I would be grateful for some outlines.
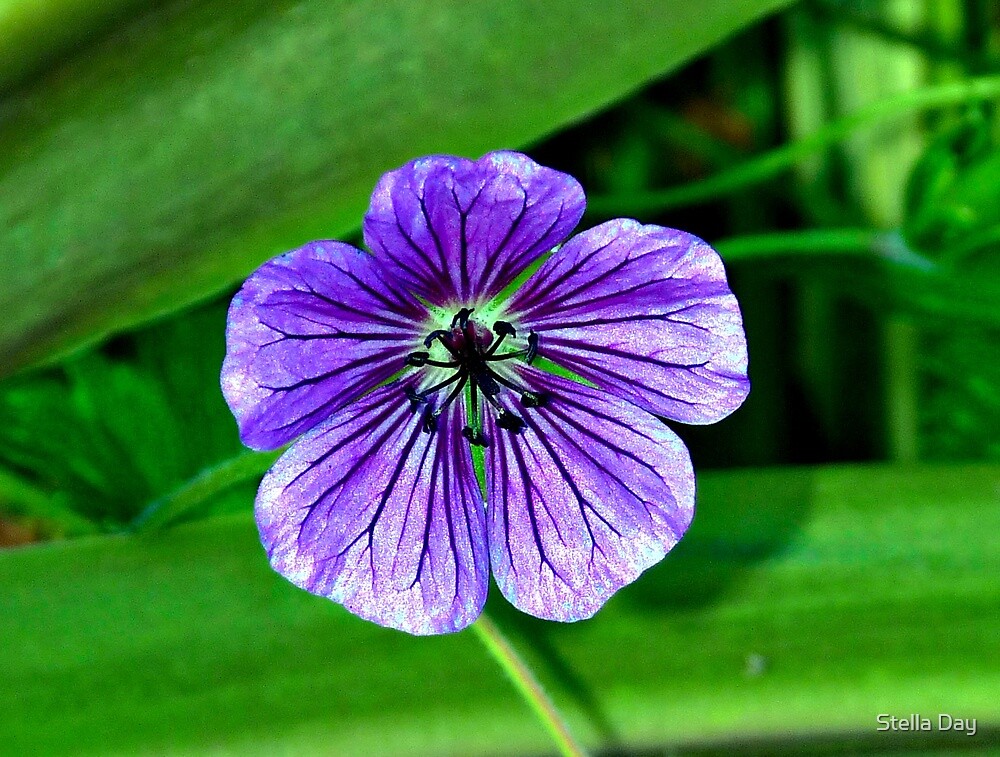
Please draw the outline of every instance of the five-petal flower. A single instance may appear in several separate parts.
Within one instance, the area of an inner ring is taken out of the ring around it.
[[[421,635],[459,630],[475,620],[485,604],[490,568],[502,593],[517,607],[538,617],[567,621],[590,617],[616,591],[663,557],[684,534],[694,514],[694,475],[686,447],[657,416],[689,423],[712,423],[738,408],[748,392],[746,347],[741,318],[719,257],[706,243],[684,232],[619,218],[565,241],[584,213],[585,198],[577,181],[517,153],[498,151],[475,161],[446,156],[423,157],[385,175],[375,189],[363,230],[372,255],[336,241],[313,242],[266,263],[247,280],[230,307],[222,387],[246,444],[257,449],[273,449],[299,437],[262,481],[255,508],[261,538],[274,568],[294,583],[375,622]],[[511,286],[536,260],[555,250],[512,294]]]

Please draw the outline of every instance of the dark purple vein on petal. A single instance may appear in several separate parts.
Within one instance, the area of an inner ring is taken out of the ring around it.
[[[311,285],[306,284],[309,293],[334,308],[353,313],[362,317],[366,320],[378,319],[386,325],[402,329],[406,331],[414,331],[414,324],[400,321],[393,321],[385,318],[376,313],[352,306],[334,299],[317,291]],[[300,290],[296,290],[303,294],[307,293]]]
[[[429,486],[427,492],[424,531],[421,550],[414,578],[409,587],[412,589],[420,580],[425,558],[429,555],[430,547],[430,534],[433,521],[434,503],[434,491],[439,467],[440,455],[435,455],[432,459]],[[400,539],[397,545],[397,557],[406,530],[405,525],[409,521],[411,507],[429,454],[432,448],[436,446],[430,439],[425,447],[413,481],[404,519],[404,524],[400,531]]]
[[[299,473],[285,485],[284,490],[295,484],[310,470],[323,463],[343,447],[358,438],[371,433],[380,426],[389,418],[398,412],[398,408],[387,405],[382,407],[374,407],[364,412],[375,416],[368,420],[350,436],[342,440],[313,460],[309,462],[308,466]],[[328,488],[320,497],[324,496],[356,471],[358,467],[366,462],[366,458],[361,456],[354,464],[333,486]],[[351,416],[345,413],[336,424],[325,430],[324,435],[332,433],[356,420],[359,416]],[[399,423],[406,420],[403,415],[394,426],[380,436],[379,441],[383,441],[399,427]]]
[[[426,204],[426,198],[423,190],[418,195],[418,203],[427,228],[438,254],[441,263],[440,272],[445,273],[449,270],[447,257],[439,236],[431,221],[429,213]]]
[[[296,416],[274,428],[278,431],[282,431],[295,425],[308,418],[312,418],[330,413],[332,408],[337,407],[341,400],[338,396],[300,415]],[[380,382],[392,377],[397,372],[395,367],[387,367],[375,374]]]
[[[494,499],[503,519],[503,524],[507,554],[511,557],[510,562],[511,568],[516,578],[517,570],[511,545],[510,526],[507,508],[507,504],[510,500],[510,486],[511,478],[505,474],[510,468],[507,453],[507,445],[497,443],[497,451],[500,458],[499,472],[493,475],[500,480],[501,496],[498,502]]]
[[[461,435],[456,433],[459,416],[455,416],[456,426],[450,435],[452,458],[455,462],[455,474],[453,480],[463,500],[463,511],[465,515],[465,522],[469,545],[472,549],[476,543],[476,539],[473,534],[473,518],[481,517],[482,511],[478,505],[479,501],[478,496],[479,492],[474,470],[467,468],[465,470],[466,475],[461,475],[461,467],[459,461],[464,460],[471,464],[469,458],[459,456],[470,455]],[[475,491],[470,495],[469,487],[470,479]],[[457,554],[457,544],[453,543],[454,548]]]
[[[410,303],[402,303],[390,299],[376,289],[372,287],[355,274],[348,270],[343,269],[335,265],[332,261],[322,260],[320,261],[329,265],[342,273],[353,281],[363,291],[371,296],[383,305],[386,309],[395,314],[407,317],[411,315],[411,313],[400,311],[400,307]],[[408,324],[408,328],[413,328],[413,324]],[[377,314],[373,314],[377,317],[382,317]]]
[[[542,432],[537,423],[530,415],[526,415],[525,422],[536,434],[576,499],[578,508],[586,526],[591,543],[591,561],[593,561],[595,547],[602,556],[606,557],[604,551],[598,544],[589,518],[585,510],[589,510],[603,522],[614,533],[620,537],[621,533],[585,498],[553,446]],[[554,428],[554,424],[550,424]]]
[[[655,467],[634,453],[629,451],[607,438],[595,432],[588,427],[575,421],[569,414],[554,405],[548,411],[559,418],[582,434],[592,439],[597,443],[629,459],[647,469],[655,475],[659,476]],[[596,458],[582,447],[576,439],[567,434],[562,427],[550,421],[553,428],[594,462],[598,467],[603,469],[603,466],[597,464]],[[614,422],[616,426],[631,433],[635,430],[626,424],[621,423],[609,416],[593,412],[595,416]],[[653,441],[649,436],[641,435],[648,440]],[[593,410],[587,407],[588,412]]]
[[[535,489],[520,447],[515,440],[511,441],[511,449],[514,455],[521,478],[525,488],[527,510],[535,544],[539,555],[540,565],[548,566],[549,570],[565,584],[569,585],[548,558],[541,540],[541,533],[539,529],[534,499]],[[559,535],[560,541],[563,541],[561,535]],[[551,521],[551,514],[548,515]]]
[[[300,508],[306,511],[298,527],[297,542],[301,544],[302,531],[312,517],[320,503],[352,477],[356,472],[368,462],[366,456],[359,456],[346,471],[340,474],[338,478],[313,499],[311,503]],[[296,483],[301,477],[325,461],[336,452],[354,440],[361,434],[374,431],[389,416],[393,414],[394,409],[390,409],[351,436],[345,438],[310,464],[285,485],[284,490]],[[405,425],[406,419],[403,415],[382,432],[375,443],[379,446],[387,439],[397,432],[401,425]]]
[[[468,249],[467,224],[469,215],[485,189],[485,183],[481,186],[470,202],[468,208],[463,209],[459,200],[453,183],[451,187],[451,193],[460,217],[460,279],[459,296],[462,301],[467,301],[473,290],[468,268]]]
[[[526,267],[524,259],[526,253],[542,244],[548,237],[561,220],[565,205],[561,203],[554,219],[535,244],[530,246],[518,256],[511,256],[500,269],[488,281],[490,289],[500,282],[511,280]],[[513,232],[513,228],[504,242],[508,241]],[[523,216],[523,211],[518,220]]]
[[[624,296],[633,295],[647,287],[658,286],[668,279],[658,279],[647,281],[626,289],[619,289],[599,295],[582,299],[576,302],[571,302],[573,297],[594,287],[618,273],[634,261],[630,258],[620,262],[610,269],[578,286],[566,293],[560,292],[557,298],[553,298],[554,305],[551,309],[552,313],[564,312],[568,310],[584,308],[591,309],[595,303],[608,299],[616,299]]]
[[[374,575],[374,557],[372,549],[374,530],[382,513],[403,470],[411,452],[422,432],[419,427],[415,425],[411,432],[411,436],[385,488],[382,493],[380,501],[373,514],[367,527],[345,547],[338,554],[327,557],[323,562],[335,558],[341,558],[359,541],[367,534],[368,543],[365,548],[369,555],[369,563]]]
[[[711,330],[706,327],[687,321],[671,318],[670,316],[698,306],[704,305],[704,303],[696,303],[677,310],[659,314],[644,314],[630,315],[614,318],[595,318],[586,320],[549,323],[543,318],[533,322],[535,330],[548,332],[558,330],[584,328],[592,326],[609,325],[639,321],[664,321],[683,326],[688,326],[710,334]],[[554,311],[550,316],[554,316],[558,311]]]
[[[504,252],[516,233],[524,219],[529,206],[527,193],[520,181],[516,180],[522,192],[522,203],[521,207],[515,216],[501,242],[493,253],[494,259],[501,260]],[[493,272],[493,274],[487,274],[485,281],[479,281],[481,291],[488,293],[499,276],[499,272]]]
[[[461,570],[458,558],[458,547],[456,540],[451,506],[452,498],[451,486],[457,476],[449,475],[453,473],[449,464],[449,458],[444,454],[440,454],[445,450],[440,450],[435,462],[441,461],[444,472],[442,478],[444,491],[441,500],[443,506],[448,533],[449,545],[455,570],[454,575],[453,600],[459,596],[459,582]],[[474,549],[474,542],[470,534],[470,550]],[[464,504],[464,492],[459,491],[455,493],[462,498]]]
[[[269,391],[286,393],[305,386],[315,385],[337,374],[350,372],[355,369],[371,363],[381,362],[386,359],[386,350],[374,355],[366,356],[350,361],[330,370],[313,377],[307,377],[287,385],[278,386],[259,384],[260,387]]]
[[[612,245],[615,240],[611,240],[586,254],[583,259],[570,266],[563,272],[557,274],[558,266],[554,266],[541,278],[534,283],[530,291],[525,291],[523,297],[517,304],[519,310],[526,311],[536,307],[538,303],[548,298],[557,287],[566,281],[585,266],[592,258]],[[587,286],[591,286],[601,279],[588,281]]]
[[[684,279],[659,279],[641,283],[625,289],[618,289],[574,302],[569,302],[570,298],[582,289],[586,289],[597,283],[599,279],[595,279],[567,295],[560,295],[559,303],[549,310],[548,315],[553,315],[567,311],[584,309],[592,310],[605,300],[615,300],[625,297],[636,295],[646,288],[662,286],[666,281],[681,282],[689,281]],[[703,304],[706,298],[713,295],[713,293],[700,292],[695,296],[699,302],[691,304]],[[713,296],[719,296],[730,293],[720,291]],[[675,300],[680,298],[675,291]]]
[[[562,427],[551,422],[552,428],[556,431],[584,457],[592,462],[596,469],[603,471],[633,497],[645,510],[651,516],[649,503],[629,486],[624,480],[608,471],[592,453]],[[586,427],[578,423],[568,416],[560,415],[567,425],[593,439],[596,443],[606,447],[632,460],[648,470],[662,481],[662,477],[653,466],[642,460],[636,455],[610,442]],[[588,506],[617,536],[623,536],[596,509],[589,501]]]
[[[410,237],[403,228],[397,216],[394,216],[395,220],[395,225],[399,233],[413,251],[425,261],[428,270],[437,275],[442,274],[434,266],[429,254]],[[390,253],[385,244],[380,242],[383,254],[398,264],[402,268],[407,271],[420,281],[429,289],[433,289],[433,279],[429,279],[425,273],[419,271],[408,265],[399,257]]]
[[[561,337],[551,337],[546,341],[550,345],[557,345],[572,349],[591,352],[612,357],[616,357],[639,362],[657,365],[662,367],[688,370],[705,367],[709,361],[688,364],[666,361],[629,351],[607,346],[587,343],[583,344],[578,341]]]
[[[583,357],[578,357],[571,354],[562,353],[552,356],[552,361],[574,372],[582,378],[597,384],[606,377],[610,377],[618,379],[628,379],[623,373],[613,371],[603,366],[596,365],[591,361]],[[642,391],[651,393],[677,403],[692,407],[700,407],[706,404],[705,402],[692,401],[679,398],[653,386],[645,386]],[[590,349],[588,345],[577,349]],[[697,376],[701,375],[690,371]]]

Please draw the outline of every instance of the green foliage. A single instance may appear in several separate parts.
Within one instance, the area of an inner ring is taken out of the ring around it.
[[[441,151],[477,155],[487,150],[525,144],[604,106],[787,1],[775,0],[604,4],[562,0],[540,6],[531,0],[465,5],[445,0],[357,0],[332,6],[327,1],[208,0],[170,3],[96,45],[58,71],[7,97],[0,127],[0,241],[6,272],[0,283],[0,374],[221,291],[272,255],[311,239],[337,236],[356,228],[375,180],[384,171],[417,155]]]
[[[666,743],[712,745],[721,753],[767,753],[837,729],[841,751],[855,753],[893,744],[893,735],[875,733],[875,714],[949,711],[980,719],[977,739],[945,734],[940,746],[997,746],[989,725],[1000,721],[1000,638],[995,632],[1000,556],[997,467],[857,467],[702,475],[699,512],[691,531],[676,551],[590,621],[568,625],[532,622],[491,597],[490,610],[532,662],[585,744],[640,748]],[[207,745],[226,753],[429,754],[545,754],[548,741],[470,632],[420,640],[362,622],[330,602],[299,591],[269,570],[248,516],[193,523],[150,538],[102,537],[0,554],[2,671],[8,692],[0,716],[5,748],[17,754],[200,751]]]
[[[61,368],[9,381],[0,395],[0,460],[7,469],[56,500],[60,509],[68,510],[107,529],[119,529],[133,519],[146,504],[173,491],[204,469],[241,452],[235,425],[218,389],[218,377],[224,351],[224,305],[218,304],[116,340],[106,348],[68,360]],[[35,502],[8,493],[9,505],[4,509],[0,487],[0,509],[47,517]],[[245,503],[249,493],[243,490],[238,501]]]
[[[244,450],[218,388],[227,294],[261,260],[309,239],[353,234],[378,174],[419,154],[528,146],[541,161],[578,174],[590,193],[590,216],[630,215],[696,232],[721,250],[747,322],[754,389],[745,408],[716,427],[680,429],[699,469],[699,517],[680,547],[589,622],[565,626],[535,622],[491,597],[489,612],[530,662],[585,744],[610,750],[674,748],[697,753],[853,753],[901,748],[897,735],[875,734],[875,713],[945,712],[980,719],[980,735],[911,742],[916,748],[996,749],[1000,723],[997,606],[1000,392],[1000,59],[988,4],[946,0],[933,6],[815,0],[756,27],[747,25],[788,0],[593,3],[348,1],[13,0],[0,6],[0,427],[0,531],[23,520],[43,537],[81,537],[0,553],[0,675],[5,685],[0,750],[20,754],[136,752],[541,753],[552,746],[471,634],[417,640],[361,622],[335,605],[296,590],[268,569],[249,514],[257,480],[277,456]],[[896,464],[840,467],[831,461],[888,459]],[[652,80],[707,51],[674,77]],[[764,468],[808,461],[823,467]],[[758,466],[708,474],[706,467]]]

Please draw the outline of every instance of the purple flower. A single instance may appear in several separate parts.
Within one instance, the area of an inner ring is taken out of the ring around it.
[[[694,474],[686,447],[658,417],[698,424],[715,422],[735,410],[748,394],[747,355],[741,316],[718,255],[704,242],[684,232],[618,218],[565,241],[585,211],[584,193],[576,180],[512,152],[496,152],[475,161],[442,155],[418,159],[381,177],[364,222],[364,238],[373,255],[335,241],[313,242],[265,263],[246,282],[230,306],[222,386],[245,444],[256,449],[273,449],[301,436],[263,478],[256,501],[256,520],[272,566],[290,581],[377,623],[421,635],[457,631],[477,619],[486,599],[490,569],[503,595],[519,609],[542,618],[569,621],[590,617],[618,590],[665,556],[687,530],[694,513]],[[512,294],[512,284],[535,260],[558,247]]]

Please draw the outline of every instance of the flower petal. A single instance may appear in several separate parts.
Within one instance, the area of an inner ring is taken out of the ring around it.
[[[513,152],[494,152],[475,161],[451,156],[434,156],[418,159],[384,175],[375,189],[363,224],[366,243],[394,274],[432,304],[442,307],[475,306],[493,297],[537,257],[562,242],[581,219],[586,202],[581,187],[573,177],[539,165],[526,156]]]
[[[511,299],[505,312],[521,328],[539,333],[539,354],[561,365],[589,381],[656,414],[687,423],[712,423],[733,412],[749,393],[746,343],[739,306],[728,286],[721,258],[705,242],[685,232],[619,218],[577,235],[551,256]]]
[[[323,241],[312,243],[267,262],[251,275],[232,301],[228,316],[226,357],[222,370],[222,390],[237,420],[243,443],[257,449],[273,449],[300,435],[398,371],[403,365],[403,357],[420,346],[420,324],[427,312],[415,299],[411,303],[388,287],[378,275],[376,261],[370,255],[343,243]]]
[[[436,434],[421,431],[422,415],[411,411],[399,382],[380,387],[294,444],[263,479],[256,501],[256,518],[272,567],[299,587],[341,603],[351,612],[382,625],[421,635],[457,631],[474,621],[482,611],[488,586],[484,507],[467,443],[460,433],[465,422],[463,409],[457,406],[441,417]]]
[[[519,609],[541,618],[569,621],[591,617],[614,592],[636,579],[647,568],[658,562],[684,534],[694,515],[694,476],[690,458],[681,440],[659,420],[639,408],[567,379],[530,369],[520,371],[523,381],[536,391],[549,393],[543,407],[517,410],[527,425],[518,435],[499,428],[492,418],[486,423],[491,444],[487,450],[488,536],[493,574],[502,593]]]

